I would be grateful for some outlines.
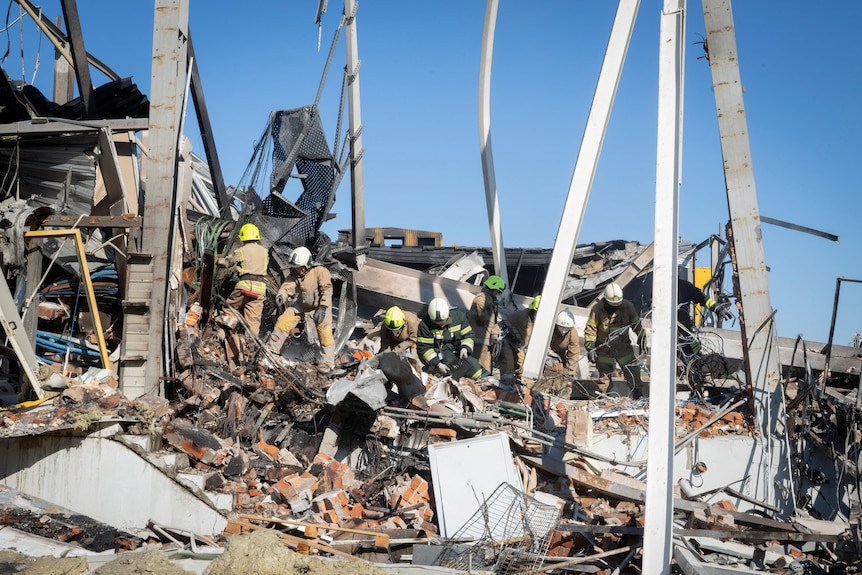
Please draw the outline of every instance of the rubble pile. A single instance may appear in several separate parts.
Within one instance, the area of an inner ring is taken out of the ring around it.
[[[504,386],[492,376],[478,380],[438,378],[420,371],[409,353],[402,357],[422,384],[416,396],[387,379],[380,369],[392,356],[376,353],[373,337],[349,341],[337,359],[335,370],[323,376],[311,362],[290,361],[266,351],[260,339],[246,332],[241,319],[228,308],[213,310],[209,322],[183,321],[179,327],[176,376],[166,383],[166,397],[142,396],[131,402],[116,390],[116,377],[95,369],[83,377],[67,379],[67,387],[39,406],[2,411],[3,433],[82,427],[97,421],[119,421],[127,433],[156,434],[164,450],[183,455],[189,463],[179,471],[199,477],[203,490],[230,496],[229,523],[217,544],[224,546],[229,537],[273,531],[285,549],[326,556],[399,562],[411,557],[415,545],[423,543],[446,550],[456,544],[452,532],[443,537],[439,517],[441,501],[436,500],[428,448],[499,433],[506,435],[525,497],[542,496],[559,510],[538,561],[528,569],[602,573],[637,572],[645,521],[645,482],[613,469],[615,464],[588,450],[589,436],[643,435],[648,431],[647,400],[613,396],[578,401],[520,386]],[[694,495],[680,484],[674,504],[675,532],[704,561],[782,573],[811,572],[811,565],[851,574],[857,546],[849,533],[823,534],[798,524],[739,510],[720,493]],[[676,407],[677,437],[749,434],[743,415],[722,405],[703,400],[681,401]],[[35,522],[43,527],[30,532],[78,543],[96,538],[92,530],[44,530],[45,520],[27,522],[8,513],[5,517],[22,529]],[[118,551],[159,547],[159,536],[147,540],[118,534],[107,545]],[[558,464],[548,465],[543,456],[556,449],[562,454]],[[170,549],[176,543],[162,539],[161,545]]]

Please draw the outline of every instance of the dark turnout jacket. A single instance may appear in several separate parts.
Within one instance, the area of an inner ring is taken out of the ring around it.
[[[423,317],[418,327],[417,342],[417,352],[423,364],[433,368],[440,362],[448,364],[458,358],[461,347],[465,348],[468,354],[472,354],[474,345],[472,330],[465,313],[457,308],[452,308],[447,323],[440,328],[433,324],[428,316]]]

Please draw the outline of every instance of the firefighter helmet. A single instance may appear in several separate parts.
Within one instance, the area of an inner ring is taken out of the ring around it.
[[[434,298],[429,302],[428,309],[428,315],[431,321],[436,324],[443,324],[449,317],[450,306],[446,300],[442,298]]]
[[[604,298],[608,305],[615,307],[619,306],[623,300],[623,293],[621,287],[616,283],[612,283],[607,285],[604,291]]]
[[[243,242],[256,241],[260,240],[260,233],[259,228],[255,225],[251,223],[245,223],[240,229],[238,234],[238,238]]]
[[[292,267],[308,267],[311,261],[311,252],[305,246],[300,246],[293,250],[288,260],[288,264]]]
[[[505,281],[500,276],[492,275],[487,278],[483,284],[485,287],[491,291],[498,291],[503,292],[505,289]]]
[[[397,306],[392,306],[386,311],[384,319],[384,324],[386,328],[392,331],[398,331],[404,326],[406,319],[404,312]]]
[[[558,313],[555,323],[559,327],[567,330],[573,328],[575,325],[575,319],[573,313],[567,309],[564,309]]]
[[[536,295],[533,299],[530,304],[529,303],[528,309],[534,311],[538,309],[540,303],[541,297],[541,295]]]

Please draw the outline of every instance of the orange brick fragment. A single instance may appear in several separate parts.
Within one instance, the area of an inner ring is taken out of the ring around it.
[[[273,459],[277,456],[278,452],[278,448],[263,441],[258,441],[257,446],[261,451],[265,453]]]

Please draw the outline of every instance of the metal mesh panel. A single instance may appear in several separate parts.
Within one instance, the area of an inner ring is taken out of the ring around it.
[[[307,106],[302,108],[276,112],[274,116],[272,135],[273,140],[271,190],[275,193],[281,194],[294,168],[304,190],[293,206],[303,214],[290,228],[291,240],[295,245],[304,245],[315,236],[322,223],[326,220],[335,198],[335,191],[342,176],[327,144],[317,106]],[[280,210],[284,205],[277,205],[268,198],[271,208]],[[278,214],[264,212],[264,215],[276,216]],[[288,215],[287,220],[295,219]]]
[[[502,483],[483,503],[477,511],[453,536],[435,561],[436,565],[462,570],[491,570],[498,574],[515,573],[537,573],[541,568],[554,530],[559,520],[560,508],[543,504],[507,483]],[[468,539],[473,543],[456,543]]]

